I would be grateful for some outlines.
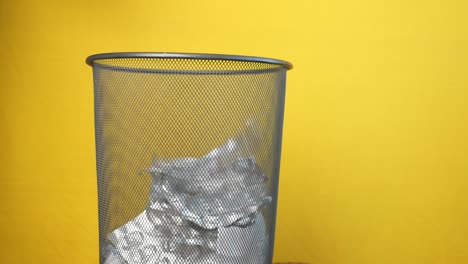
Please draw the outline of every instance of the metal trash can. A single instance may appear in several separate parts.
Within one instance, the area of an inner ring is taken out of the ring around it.
[[[93,67],[95,99],[95,120],[99,213],[100,263],[113,264],[199,263],[246,264],[259,264],[272,263],[284,105],[286,73],[293,66],[288,62],[267,58],[225,55],[176,53],[105,53],[88,57],[86,62]]]

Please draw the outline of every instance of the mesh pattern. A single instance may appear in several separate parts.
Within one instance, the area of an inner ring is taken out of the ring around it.
[[[258,254],[258,245],[248,244],[241,257],[242,263],[271,263],[273,247],[283,112],[286,69],[278,65],[256,62],[192,59],[122,58],[96,60],[93,65],[94,76],[96,137],[99,203],[99,220],[101,263],[105,263],[112,243],[109,238],[110,234],[139,215],[147,208],[153,178],[149,170],[155,160],[169,160],[184,157],[202,157],[242,131],[249,120],[256,120],[258,136],[253,143],[257,146],[252,153],[256,162],[267,177],[266,183],[268,195],[272,197],[272,202],[257,212],[264,220],[265,229],[261,232],[254,231],[246,236],[254,241],[265,240],[265,258],[258,262],[249,257]],[[177,251],[169,246],[164,249],[152,249],[153,258],[142,258],[134,263],[200,263],[183,256],[184,262],[163,258],[159,250]],[[233,238],[225,251],[235,254],[241,239]],[[196,249],[188,247],[181,250],[188,256]],[[231,263],[228,261],[212,261],[211,263]],[[126,259],[121,259],[122,263],[133,263]]]

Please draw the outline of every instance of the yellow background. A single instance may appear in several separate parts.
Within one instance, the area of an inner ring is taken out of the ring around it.
[[[275,261],[307,261],[314,264],[353,263],[468,263],[468,29],[468,3],[460,0],[415,0],[373,1],[369,0],[265,1],[168,1],[68,1],[0,1],[0,188],[0,263],[98,263],[97,204],[94,150],[92,69],[84,64],[85,57],[93,53],[116,51],[182,51],[254,55],[288,59],[296,66],[288,75],[284,138]]]

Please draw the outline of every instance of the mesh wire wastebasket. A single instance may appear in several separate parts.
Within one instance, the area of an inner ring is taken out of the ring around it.
[[[95,99],[95,121],[99,211],[100,263],[112,264],[195,263],[251,264],[272,263],[284,104],[286,72],[292,67],[288,62],[266,58],[224,55],[175,53],[107,53],[87,57],[87,63],[93,67]]]

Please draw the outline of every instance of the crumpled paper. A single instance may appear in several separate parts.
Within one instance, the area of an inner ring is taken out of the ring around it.
[[[155,160],[149,171],[153,178],[149,196],[149,206],[138,216],[109,234],[108,238],[115,248],[111,252],[105,264],[119,264],[194,263],[256,264],[263,262],[267,243],[265,223],[260,209],[270,203],[272,198],[268,194],[267,182],[268,178],[256,161],[254,155],[260,138],[254,121],[249,121],[242,132],[200,158],[187,157],[170,160]]]

